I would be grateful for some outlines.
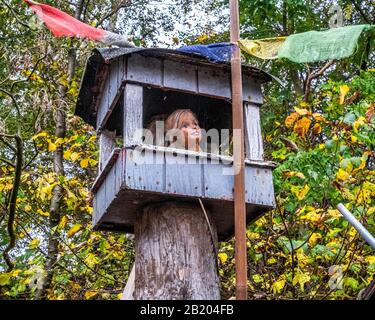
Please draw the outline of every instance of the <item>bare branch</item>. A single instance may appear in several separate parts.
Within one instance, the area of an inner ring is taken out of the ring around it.
[[[17,150],[16,159],[15,173],[13,187],[11,193],[9,205],[9,212],[7,228],[8,233],[9,237],[9,243],[3,252],[3,257],[8,267],[8,272],[14,268],[14,265],[9,256],[9,252],[14,248],[16,240],[16,236],[14,230],[14,225],[16,210],[16,205],[18,193],[18,190],[20,186],[23,158],[23,144],[22,139],[17,135],[12,136],[16,141]]]
[[[322,76],[327,69],[334,64],[335,61],[334,60],[330,60],[319,70],[317,72],[309,73],[309,74],[306,80],[305,89],[304,101],[307,102],[311,91],[311,84],[312,80],[321,76]]]
[[[31,29],[30,26],[20,20],[18,16],[12,8],[12,7],[7,4],[4,0],[0,0],[8,9],[10,11],[17,21],[19,23],[23,26],[29,29]]]
[[[116,7],[102,18],[100,19],[96,25],[96,27],[98,27],[106,20],[115,14],[122,8],[124,8],[128,6],[131,2],[131,0],[122,0],[118,5],[117,7]]]
[[[0,161],[2,161],[9,165],[10,166],[14,168],[15,168],[15,165],[10,161],[4,158],[0,158]]]
[[[355,0],[351,0],[351,2],[358,11],[365,21],[366,23],[371,24],[370,20],[368,18],[365,14],[361,7],[360,6]]]

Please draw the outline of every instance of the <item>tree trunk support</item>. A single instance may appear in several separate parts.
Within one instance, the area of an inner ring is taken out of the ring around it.
[[[155,203],[147,205],[140,214],[135,225],[135,283],[133,296],[135,300],[147,300],[151,299],[162,300],[185,300],[208,299],[216,300],[220,299],[219,279],[216,264],[215,246],[217,246],[217,234],[215,226],[211,224],[213,240],[203,211],[199,204],[170,201],[169,202]]]

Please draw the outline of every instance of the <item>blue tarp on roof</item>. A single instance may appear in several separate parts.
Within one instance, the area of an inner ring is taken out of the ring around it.
[[[176,49],[178,51],[189,53],[199,54],[203,56],[212,61],[219,62],[228,62],[231,60],[231,56],[234,45],[228,42],[223,42],[221,43],[217,43],[205,45],[194,45],[186,46]]]

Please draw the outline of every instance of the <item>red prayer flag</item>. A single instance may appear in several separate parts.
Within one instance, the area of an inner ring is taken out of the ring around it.
[[[133,47],[133,45],[120,35],[101,29],[96,28],[86,24],[71,16],[66,13],[46,4],[40,4],[31,0],[24,0],[27,4],[46,25],[55,37],[70,36],[92,39],[90,40],[99,41],[108,44],[113,44],[126,47]]]

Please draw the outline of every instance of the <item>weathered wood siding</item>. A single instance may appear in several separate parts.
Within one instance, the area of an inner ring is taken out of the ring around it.
[[[116,146],[116,134],[115,132],[104,129],[99,135],[99,174],[103,169],[103,167],[107,161],[113,150]]]
[[[123,130],[124,134],[124,146],[134,146],[138,145],[142,143],[142,135],[138,133],[143,127],[143,87],[138,85],[126,84],[125,88],[124,101],[124,110],[123,108],[124,116],[124,124],[123,122],[124,128]]]
[[[104,127],[118,100],[121,95],[123,81],[126,80],[126,57],[119,57],[121,58],[114,59],[109,66],[109,70],[107,76],[102,92],[100,101],[98,105],[97,116],[97,127],[99,131]]]
[[[193,197],[198,197],[233,201],[233,175],[227,175],[223,174],[223,169],[231,166],[228,164],[218,163],[218,160],[213,161],[204,157],[200,158],[190,157],[180,154],[176,154],[172,152],[166,152],[163,156],[163,151],[158,151],[146,150],[141,154],[139,150],[128,150],[126,154],[125,169],[125,187],[131,190],[139,190],[157,192]],[[245,170],[246,202],[256,204],[268,206],[274,206],[274,201],[273,196],[272,169],[251,164],[245,164]],[[135,164],[134,156],[148,164]],[[149,161],[156,161],[153,164]]]
[[[245,102],[244,107],[244,118],[245,146],[246,158],[253,160],[263,160],[263,143],[261,131],[260,121],[259,106]]]
[[[124,171],[125,149],[122,149],[120,153],[115,161],[112,166],[110,164],[108,170],[105,170],[101,173],[105,175],[102,179],[102,181],[98,187],[96,192],[94,196],[93,209],[94,209],[93,216],[93,225],[97,224],[98,222],[105,213],[112,202],[118,194],[122,186],[124,179]],[[100,176],[96,179],[99,180]]]

